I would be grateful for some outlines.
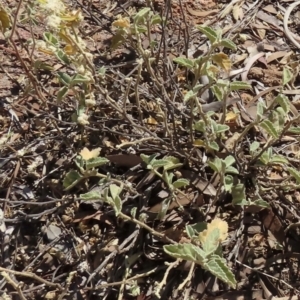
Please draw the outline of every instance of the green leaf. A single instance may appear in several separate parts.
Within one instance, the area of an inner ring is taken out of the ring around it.
[[[110,184],[109,189],[110,189],[110,193],[112,197],[112,199],[114,199],[119,196],[120,192],[121,192],[121,188],[115,184]]]
[[[270,159],[270,163],[286,164],[288,164],[288,161],[284,156],[280,155],[273,155]]]
[[[90,82],[91,80],[91,79],[80,74],[78,74],[74,75],[71,79],[71,84],[73,85],[81,83]]]
[[[150,10],[150,7],[146,7],[137,12],[133,18],[135,24],[137,24],[143,21],[145,17],[149,14]]]
[[[158,214],[156,218],[156,219],[161,220],[165,217],[168,210],[170,206],[171,200],[172,202],[171,197],[167,197],[169,198],[164,199],[163,203],[162,201],[161,209]]]
[[[197,131],[201,132],[205,132],[206,130],[206,125],[204,121],[202,120],[197,121],[194,125],[194,129]]]
[[[84,194],[80,194],[80,199],[88,201],[89,200],[98,200],[102,199],[102,197],[100,193],[95,191],[90,191],[92,192],[88,192]]]
[[[250,145],[250,151],[252,154],[259,148],[260,144],[259,142],[255,141]]]
[[[79,169],[82,169],[84,166],[84,160],[83,160],[81,155],[77,155],[74,161],[75,161],[75,163]]]
[[[229,166],[225,168],[227,169],[225,171],[226,173],[237,174],[235,175],[239,174],[239,172],[235,167]]]
[[[295,178],[297,183],[299,184],[300,182],[300,172],[293,168],[289,167],[287,167],[288,172]]]
[[[249,204],[251,207],[252,205],[264,208],[270,208],[270,207],[269,203],[265,201],[262,199],[258,199],[254,201],[251,201]]]
[[[192,69],[194,65],[194,60],[183,57],[177,57],[179,58],[174,58],[173,61],[178,64],[182,66],[186,67],[190,69]]]
[[[204,261],[206,256],[204,251],[201,248],[189,243],[182,243],[184,244],[164,245],[163,247],[165,252],[169,255],[173,257],[194,262],[199,264],[203,264]]]
[[[213,85],[211,88],[211,89],[213,93],[216,97],[218,101],[222,101],[223,100],[224,92],[218,85]]]
[[[87,170],[97,167],[107,164],[109,161],[109,160],[103,157],[97,157],[89,159],[86,162],[86,168]]]
[[[159,160],[155,160],[150,163],[150,165],[154,168],[158,168],[166,166],[170,164],[170,163],[168,160],[164,159],[157,159]]]
[[[197,96],[197,92],[196,94],[193,90],[188,91],[184,96],[184,99],[183,99],[185,103],[189,100],[196,97]]]
[[[209,234],[207,235],[205,240],[203,244],[202,242],[202,247],[204,252],[207,257],[216,251],[219,246],[220,232],[221,231],[217,228],[212,229],[214,230],[209,231]]]
[[[52,33],[48,32],[44,32],[43,35],[43,36],[45,40],[45,41],[54,46],[57,47],[59,46],[59,42],[58,40]]]
[[[279,135],[273,124],[270,120],[267,119],[260,123],[260,126],[264,129],[265,129],[266,132],[274,138],[278,138],[279,136]]]
[[[156,14],[151,17],[151,22],[150,20],[151,25],[161,24],[162,20],[163,19],[159,16],[161,15]]]
[[[190,225],[186,225],[185,229],[187,234],[190,239],[191,239],[195,236],[195,232],[192,226]]]
[[[230,129],[231,128],[227,125],[222,124],[218,124],[217,127],[216,131],[214,132],[217,133],[221,133],[226,131]]]
[[[293,76],[293,73],[286,67],[284,67],[283,71],[283,75],[282,79],[283,83],[283,87],[285,85],[292,80]]]
[[[64,87],[60,88],[57,94],[57,103],[60,104],[67,94],[69,89],[68,88],[67,86],[62,86]]]
[[[69,65],[71,62],[69,58],[66,53],[62,50],[61,49],[57,49],[55,52],[56,57],[63,63],[67,65]]]
[[[246,82],[239,81],[235,81],[231,83],[230,84],[230,90],[232,91],[236,91],[250,89],[252,88],[250,84]]]
[[[224,161],[226,165],[226,167],[233,165],[235,163],[235,159],[232,155],[228,155],[224,160]]]
[[[113,200],[113,205],[112,203],[113,208],[115,211],[116,216],[118,216],[120,213],[122,209],[122,202],[119,196],[116,196]]]
[[[266,108],[264,103],[260,102],[258,102],[257,105],[257,120],[259,120],[263,118],[263,114]]]
[[[203,267],[214,275],[219,279],[227,284],[234,289],[236,289],[236,281],[234,275],[226,264],[226,260],[223,258],[217,255],[213,255],[209,261],[205,263]]]
[[[285,113],[288,113],[290,109],[289,99],[287,98],[288,97],[282,94],[279,94],[275,99],[276,102],[281,106]]]
[[[224,183],[225,189],[227,192],[231,192],[233,185],[233,177],[230,175],[226,175],[224,179]]]
[[[199,233],[207,229],[207,223],[205,222],[200,222],[190,225],[193,229],[194,230],[196,235],[199,235]]]
[[[179,188],[184,187],[188,185],[189,185],[189,180],[188,180],[184,178],[181,178],[177,180],[174,182],[173,181],[173,185],[175,188]]]
[[[210,40],[211,44],[213,44],[218,41],[218,36],[217,31],[216,31],[212,28],[208,26],[197,26],[196,28],[201,32],[206,35],[206,37]]]
[[[164,166],[164,171],[167,171],[173,169],[178,168],[182,166],[182,164],[178,158],[171,156],[167,156],[169,157],[165,157],[164,160],[168,161],[168,164]]]
[[[243,206],[244,205],[248,205],[248,201],[246,200],[245,187],[243,184],[240,183],[235,185],[232,188],[232,204],[235,205],[239,205]]]
[[[232,50],[236,50],[237,48],[234,42],[233,42],[229,39],[225,38],[221,40],[220,45],[227,48]]]
[[[215,172],[219,173],[223,173],[225,169],[226,165],[225,164],[220,158],[216,157],[215,158],[213,161],[210,160],[209,159],[208,164]]]
[[[76,171],[75,170],[71,170],[71,171],[67,173],[63,181],[63,186],[65,189],[70,187],[74,185],[74,183],[76,183],[84,177]]]
[[[290,127],[288,130],[289,133],[296,134],[300,134],[300,127]]]
[[[144,154],[140,154],[141,159],[148,165],[149,163],[150,165],[152,161],[154,161],[158,154],[153,154],[150,156]]]
[[[62,83],[67,86],[69,85],[71,81],[71,77],[67,74],[63,72],[59,72],[58,70],[57,74],[60,81]]]
[[[209,141],[208,140],[207,145],[211,151],[212,150],[219,151],[219,147],[217,143],[214,141]]]

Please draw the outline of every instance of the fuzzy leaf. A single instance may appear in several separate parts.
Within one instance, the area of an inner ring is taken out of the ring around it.
[[[184,96],[184,100],[183,98],[184,102],[186,102],[191,99],[195,97],[197,94],[198,93],[196,93],[192,90],[188,91]]]
[[[135,24],[137,24],[141,22],[149,13],[151,9],[149,8],[151,7],[146,7],[142,9],[136,13],[133,19]]]
[[[52,33],[48,32],[44,32],[43,35],[44,38],[46,42],[47,42],[52,45],[56,47],[59,46],[59,42],[58,40]]]
[[[115,199],[118,195],[119,197],[120,191],[121,193],[121,188],[115,184],[111,184],[109,187],[110,191],[110,193],[113,199]]]
[[[222,124],[218,124],[217,127],[216,131],[214,132],[219,133],[221,133],[226,131],[230,129],[231,128],[227,125]]]
[[[153,154],[150,156],[144,154],[140,154],[141,159],[148,165],[148,164],[152,164],[150,163],[156,159],[154,158],[158,155],[157,154]]]
[[[288,113],[290,109],[290,106],[288,98],[284,95],[283,94],[279,94],[275,99],[276,102],[281,106],[285,113]]]
[[[287,84],[289,82],[290,82],[293,77],[293,74],[288,68],[284,67],[283,72],[282,82],[283,86]]]
[[[173,257],[194,262],[200,264],[202,264],[205,259],[205,253],[201,248],[189,243],[185,243],[181,244],[167,245],[163,246],[165,252],[169,255]]]
[[[226,175],[224,179],[224,183],[225,189],[227,192],[231,192],[233,185],[233,177],[230,175]]]
[[[233,91],[246,90],[247,88],[247,90],[252,88],[250,84],[246,82],[239,81],[235,81],[231,83],[230,84],[230,90]]]
[[[235,163],[235,159],[232,155],[228,155],[224,160],[226,165],[226,167],[233,165]]]
[[[67,74],[63,72],[58,72],[57,71],[58,77],[61,82],[62,83],[67,86],[69,85],[71,81],[71,77]]]
[[[109,160],[103,157],[93,157],[95,158],[88,159],[86,162],[86,168],[87,170],[104,165],[108,163],[109,161]]]
[[[270,159],[270,163],[286,164],[288,164],[288,161],[284,156],[280,155],[273,155]]]
[[[237,48],[234,42],[233,43],[230,39],[224,38],[223,40],[222,38],[220,45],[227,48],[232,50],[236,50]]]
[[[252,205],[264,208],[270,208],[270,204],[262,199],[258,199],[254,201],[252,201],[250,202],[250,206]]]
[[[241,206],[249,204],[248,203],[247,199],[246,201],[245,187],[243,184],[239,183],[239,184],[234,185],[232,189],[232,204],[237,205],[241,205]]]
[[[217,85],[213,85],[211,88],[211,89],[213,93],[216,97],[218,101],[222,101],[224,94],[223,90]]]
[[[71,63],[70,60],[67,55],[63,50],[59,49],[58,48],[55,52],[56,57],[63,63],[67,65],[69,65]]]
[[[177,180],[174,182],[173,181],[173,185],[175,188],[179,188],[184,187],[188,185],[189,185],[189,180],[188,180],[184,178],[181,178]]]
[[[186,225],[185,229],[188,236],[188,237],[192,239],[195,235],[195,232],[192,226],[190,225]]]
[[[155,160],[150,163],[150,165],[154,168],[158,168],[166,166],[170,164],[170,162],[168,160],[164,159],[158,159],[160,160]]]
[[[207,262],[204,264],[204,268],[210,272],[214,275],[219,279],[227,284],[231,287],[235,289],[237,284],[234,275],[226,264],[226,260],[223,258],[217,255],[213,255],[211,259]]]
[[[60,104],[65,97],[68,92],[68,90],[69,90],[67,86],[62,86],[64,87],[60,88],[57,94],[57,103]]]
[[[225,173],[226,172],[227,173],[233,174],[237,174],[235,175],[239,174],[239,172],[235,167],[230,166],[226,167]]]
[[[287,167],[287,169],[291,175],[295,178],[297,183],[300,184],[300,172],[293,168],[289,167]]]
[[[270,120],[264,120],[264,121],[260,123],[260,125],[262,128],[266,130],[266,132],[274,138],[278,138],[279,136],[279,135],[276,129],[273,124]]]
[[[217,143],[214,141],[208,141],[208,146],[210,150],[212,150],[219,151],[219,147]]]
[[[78,74],[74,75],[71,79],[71,84],[74,85],[76,84],[90,82],[91,80],[91,79],[80,74]]]
[[[260,144],[259,142],[255,141],[250,145],[250,152],[253,153],[259,148]]]
[[[84,194],[80,194],[79,198],[80,197],[83,200],[98,200],[102,199],[102,198],[100,193],[95,191],[90,191],[92,192],[88,192]]]
[[[194,60],[183,57],[177,57],[179,58],[174,58],[173,61],[178,64],[182,66],[186,67],[190,69],[192,69],[194,65]]]
[[[82,175],[77,172],[78,171],[72,170],[71,171],[67,173],[63,181],[63,187],[66,188],[67,188],[73,185],[74,183],[79,182],[79,181],[82,177]]]
[[[213,44],[218,40],[218,36],[217,31],[216,31],[212,28],[208,26],[197,26],[196,28],[201,32],[206,35],[206,37],[210,40],[211,44]]]

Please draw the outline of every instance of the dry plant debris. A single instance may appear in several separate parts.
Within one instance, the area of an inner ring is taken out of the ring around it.
[[[3,0],[0,4],[0,193],[0,299],[136,299],[298,299],[300,295],[299,260],[300,189],[299,100],[299,1],[193,1],[189,0],[69,1],[58,0],[14,1]]]

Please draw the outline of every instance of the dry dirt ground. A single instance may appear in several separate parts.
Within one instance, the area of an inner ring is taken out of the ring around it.
[[[81,127],[71,118],[77,108],[72,92],[61,102],[56,101],[61,84],[54,75],[59,71],[70,72],[63,64],[52,56],[38,51],[30,52],[29,39],[40,40],[47,29],[41,18],[36,24],[20,20],[34,2],[24,1],[17,11],[19,2],[4,0],[0,3],[11,14],[13,35],[10,41],[0,32],[0,262],[0,299],[99,299],[138,300],[163,299],[297,299],[300,294],[299,262],[300,258],[300,213],[299,174],[289,174],[285,164],[258,166],[248,152],[251,141],[258,141],[261,148],[272,145],[272,153],[283,156],[294,169],[299,169],[299,133],[284,132],[273,145],[260,126],[253,126],[246,135],[241,137],[241,131],[256,118],[258,99],[271,103],[280,90],[287,96],[293,108],[286,118],[286,124],[298,115],[299,101],[299,47],[289,38],[289,32],[299,42],[299,6],[292,10],[288,19],[288,33],[284,25],[284,17],[293,1],[254,1],[156,0],[150,1],[134,0],[124,1],[80,0],[67,2],[68,8],[82,11],[84,19],[79,32],[93,56],[93,63],[96,69],[104,67],[106,71],[104,88],[96,89],[96,106],[89,110],[89,124]],[[241,104],[236,103],[227,110],[226,123],[230,128],[225,139],[219,141],[220,151],[210,151],[189,141],[190,107],[181,101],[192,75],[172,63],[173,58],[197,51],[201,55],[209,50],[208,39],[194,28],[201,24],[222,28],[223,36],[235,42],[238,50],[227,53],[232,62],[232,70],[245,68],[243,78],[252,85],[252,90],[242,91],[238,94]],[[163,251],[163,245],[190,242],[185,225],[211,221],[217,217],[228,222],[228,237],[222,244],[223,255],[237,282],[236,289],[231,288],[200,266],[183,261],[170,265],[175,260]],[[151,40],[157,42],[152,53],[156,60],[150,75],[144,67],[137,76],[139,55],[127,40],[112,51],[111,46],[115,32],[112,25],[118,15],[131,18],[139,10],[150,5],[154,12],[166,18],[167,27],[156,26],[150,33],[141,35],[141,46],[149,50]],[[170,202],[170,192],[163,180],[149,171],[141,158],[140,154],[148,155],[157,154],[158,159],[171,155],[177,158],[182,165],[173,172],[175,177],[188,179],[190,183]],[[222,190],[221,177],[206,164],[207,160],[215,157],[224,158],[229,154],[235,157],[238,174],[233,178],[244,185],[248,205],[233,205],[231,193]],[[67,173],[76,168],[75,159],[77,154],[92,155],[87,149],[97,151],[110,162],[98,168],[105,178],[100,182],[94,176],[67,190],[63,183]],[[121,197],[123,218],[117,217],[112,207],[100,199],[91,201],[81,199],[79,195],[92,191],[104,191],[112,182],[125,185]],[[294,76],[290,84],[281,89],[284,67],[288,67]],[[52,66],[51,71],[35,68],[37,61]],[[248,62],[258,53],[264,53],[249,66]],[[163,83],[165,95],[157,87],[156,82]],[[128,85],[130,75],[133,81]]]

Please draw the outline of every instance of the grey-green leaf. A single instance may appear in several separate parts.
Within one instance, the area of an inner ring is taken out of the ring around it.
[[[246,82],[239,81],[235,81],[231,83],[230,84],[230,89],[231,91],[248,90],[252,88],[250,84]]]
[[[71,186],[75,183],[79,181],[81,178],[82,180],[82,175],[76,171],[75,170],[71,170],[71,171],[67,173],[63,181],[63,187],[66,188],[67,188]]]
[[[188,185],[189,185],[189,180],[188,180],[184,178],[179,178],[179,179],[174,182],[173,181],[173,185],[175,188],[179,188],[184,187]]]
[[[236,50],[237,46],[236,48],[235,42],[234,44],[230,39],[224,38],[223,40],[222,38],[220,45],[232,50]]]
[[[287,169],[291,175],[295,178],[297,183],[300,184],[300,172],[293,168],[289,167],[287,167]]]
[[[191,69],[194,67],[194,60],[183,57],[177,57],[179,58],[174,58],[173,61],[178,64],[180,65],[188,68]]]
[[[107,164],[109,161],[109,160],[103,157],[94,157],[96,158],[92,158],[86,161],[86,168],[87,170],[97,167]]]
[[[169,255],[173,257],[194,262],[200,264],[202,264],[205,259],[205,253],[201,248],[194,245],[190,243],[185,243],[181,244],[167,245],[163,246],[165,252]]]
[[[221,257],[216,255],[214,255],[209,261],[204,264],[204,268],[206,269],[218,278],[229,285],[231,287],[235,289],[237,284],[234,275],[226,264],[226,260]]]
[[[84,194],[80,194],[80,199],[85,200],[98,200],[102,198],[100,193],[95,191],[90,191],[92,192],[88,192]]]
[[[212,28],[208,26],[197,26],[196,28],[201,32],[206,35],[206,37],[210,40],[211,44],[213,44],[218,41],[218,36],[217,31]]]
[[[267,119],[260,123],[260,126],[264,129],[265,129],[268,134],[274,138],[278,138],[279,136],[279,135],[276,129],[271,121]]]

